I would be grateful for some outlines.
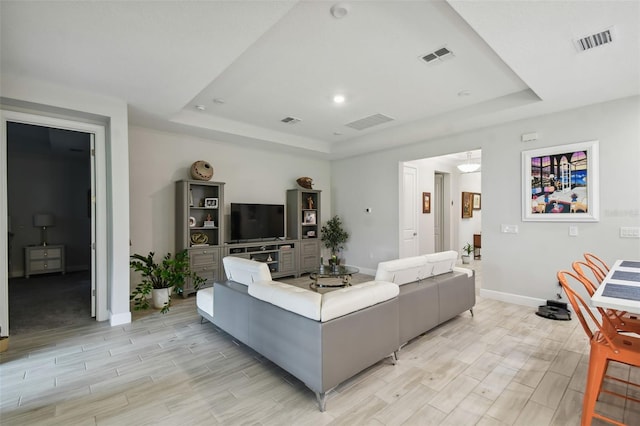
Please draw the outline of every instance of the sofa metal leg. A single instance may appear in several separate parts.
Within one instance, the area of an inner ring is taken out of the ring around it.
[[[324,412],[326,408],[326,393],[324,392],[315,392],[316,398],[318,402],[319,408],[321,412]]]
[[[391,361],[393,365],[396,365],[398,360],[398,354],[399,350],[397,350],[393,352],[391,356]]]
[[[472,317],[474,317],[473,307],[472,309],[471,307],[470,312]]]

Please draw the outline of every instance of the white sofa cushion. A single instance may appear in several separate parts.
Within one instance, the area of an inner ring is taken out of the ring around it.
[[[460,267],[454,267],[453,270],[455,272],[465,273],[468,277],[472,277],[473,273],[473,270],[468,268]]]
[[[269,270],[267,264],[242,258],[231,256],[223,257],[223,264],[228,279],[248,286],[250,283],[258,281],[271,281],[271,275]]]
[[[214,316],[214,298],[213,287],[209,287],[204,289],[198,290],[196,294],[196,301],[197,307],[208,314],[212,317]]]
[[[456,262],[459,254],[455,251],[445,251],[441,252],[424,255],[425,258],[428,264],[432,266],[431,275],[438,275],[446,273],[453,271]]]
[[[433,264],[428,264],[427,259],[423,256],[416,256],[414,257],[403,258],[379,263],[375,277],[375,281],[386,281],[401,285],[423,279],[432,275]]]
[[[323,294],[322,299],[322,305],[320,314],[321,322],[325,322],[391,299],[399,295],[399,286],[393,283],[382,281],[370,281]]]
[[[268,280],[270,281],[256,281],[250,284],[248,291],[251,296],[297,314],[319,322],[321,316],[320,311],[322,295],[312,291],[284,283]]]

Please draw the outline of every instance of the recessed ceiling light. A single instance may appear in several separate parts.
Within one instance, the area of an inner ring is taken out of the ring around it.
[[[201,111],[205,111],[206,109],[207,108],[203,105],[196,105],[195,108]]]
[[[224,104],[225,102],[226,101],[222,98],[214,98],[213,101],[214,103],[219,104]]]
[[[333,132],[333,135],[338,136],[342,135],[344,133],[338,132],[340,131],[337,131]]]
[[[339,104],[340,104],[344,103],[346,99],[344,95],[340,94],[336,94],[333,98],[334,103]]]
[[[464,97],[472,95],[470,90],[463,90],[457,93],[459,94],[456,94],[460,97]]]

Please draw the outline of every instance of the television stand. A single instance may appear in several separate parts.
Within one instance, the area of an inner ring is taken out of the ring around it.
[[[292,276],[299,277],[298,262],[298,253],[300,240],[281,240],[277,239],[274,241],[256,241],[248,243],[225,243],[224,256],[233,256],[262,262],[267,264],[271,273],[272,277],[277,278],[287,276]]]

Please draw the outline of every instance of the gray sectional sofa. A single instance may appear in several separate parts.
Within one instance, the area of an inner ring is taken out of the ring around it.
[[[197,292],[197,309],[202,316],[241,342],[255,350],[299,379],[316,394],[320,410],[325,411],[326,393],[342,382],[388,356],[394,365],[401,345],[467,309],[471,309],[475,301],[474,276],[472,271],[453,268],[450,258],[455,252],[451,252],[444,262],[440,254],[419,257],[414,260],[402,259],[380,263],[375,280],[322,294],[306,289],[272,280],[267,266],[262,263],[234,257],[225,257],[223,261],[228,280]],[[444,270],[440,274],[433,276],[436,266]]]

